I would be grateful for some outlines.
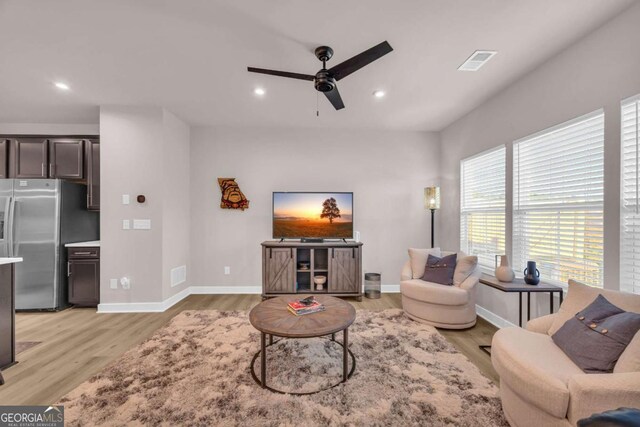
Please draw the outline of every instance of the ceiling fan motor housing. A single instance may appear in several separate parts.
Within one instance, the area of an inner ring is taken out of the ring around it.
[[[334,79],[328,71],[323,69],[318,72],[315,77],[315,87],[317,91],[324,92],[329,92],[333,90],[336,84]]]

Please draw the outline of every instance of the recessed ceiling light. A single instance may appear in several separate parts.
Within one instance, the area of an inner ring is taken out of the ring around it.
[[[253,93],[259,96],[263,96],[265,94],[265,90],[262,88],[255,88]]]
[[[62,82],[55,82],[55,86],[60,89],[63,90],[68,90],[71,88],[68,85]]]
[[[497,53],[497,51],[477,50],[461,65],[458,68],[458,70],[465,71],[477,71]]]
[[[387,94],[382,90],[377,90],[373,92],[373,96],[377,98],[381,98],[385,96]]]

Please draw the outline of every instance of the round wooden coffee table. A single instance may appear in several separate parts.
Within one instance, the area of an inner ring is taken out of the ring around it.
[[[261,350],[255,354],[251,363],[251,373],[254,380],[264,388],[274,392],[285,394],[303,395],[314,394],[335,387],[350,378],[355,369],[355,357],[348,347],[348,327],[355,321],[355,310],[352,305],[340,299],[324,295],[315,295],[316,299],[325,306],[325,311],[301,316],[296,316],[288,310],[287,306],[290,301],[299,300],[307,297],[310,295],[289,295],[265,300],[252,309],[249,316],[251,324],[261,333]],[[285,338],[309,338],[331,336],[331,340],[343,347],[343,370],[342,381],[320,390],[304,393],[293,393],[281,391],[267,386],[266,381],[266,348],[274,344],[273,336]],[[255,375],[254,365],[260,355],[261,366],[260,379]],[[343,343],[335,341],[335,334],[343,330]],[[352,361],[351,371],[348,368],[348,360],[350,354]],[[269,344],[265,343],[268,334]]]

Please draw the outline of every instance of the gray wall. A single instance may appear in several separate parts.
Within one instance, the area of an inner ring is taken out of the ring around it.
[[[100,108],[101,165],[101,303],[162,301],[162,206],[161,169],[156,166],[162,163],[162,109],[155,108],[109,106]],[[122,230],[122,219],[151,219],[152,229],[143,231]],[[109,288],[109,279],[127,276],[132,280],[131,290],[126,291],[121,289],[113,290]],[[120,198],[124,193],[132,196],[131,205],[123,205]],[[139,194],[144,194],[148,201],[143,205],[136,204],[135,196]]]
[[[422,206],[422,187],[439,183],[442,188],[442,209],[438,214],[436,245],[449,249],[459,247],[459,160],[500,144],[508,145],[507,159],[511,159],[511,141],[600,108],[605,108],[605,288],[618,289],[619,230],[620,100],[640,92],[640,37],[636,28],[640,18],[640,5],[636,5],[510,86],[441,133],[356,131],[334,129],[196,128],[191,131],[178,118],[160,108],[102,106],[100,118],[102,149],[102,302],[161,302],[190,284],[236,288],[261,285],[259,242],[271,238],[271,193],[278,190],[301,191],[353,191],[355,195],[355,229],[361,231],[364,244],[364,270],[383,272],[383,284],[397,284],[408,246],[425,247],[429,241],[429,216]],[[243,212],[219,209],[218,177],[235,177],[252,204]],[[517,322],[517,299],[480,286],[479,305],[512,322]],[[122,231],[122,219],[151,218],[152,231]],[[172,288],[168,284],[170,268],[188,265],[188,283]],[[53,125],[5,124],[3,132],[38,128],[32,133],[57,133]],[[129,276],[134,280],[131,291],[110,290],[108,279]],[[122,206],[121,194],[146,194],[147,204]],[[511,180],[507,181],[508,198],[511,202]],[[223,275],[224,266],[231,266],[231,275]],[[507,220],[512,212],[508,203]],[[547,313],[545,304],[539,314]],[[512,175],[509,161],[507,175]]]
[[[169,281],[169,272],[171,268],[188,263],[189,255],[189,147],[189,128],[177,117],[161,108],[141,107],[102,106],[100,112],[101,163],[101,303],[160,302],[183,289],[188,283],[171,288]],[[152,228],[148,230],[122,230],[123,219],[150,219]],[[110,290],[109,279],[127,276],[132,282],[130,290]],[[132,202],[128,205],[122,205],[122,194],[129,194]],[[138,194],[146,195],[146,203],[138,204],[135,199]]]
[[[407,256],[408,246],[425,247],[429,241],[428,215],[423,206],[423,187],[437,183],[440,171],[438,166],[439,152],[438,136],[432,133],[329,130],[297,130],[238,128],[196,128],[192,130],[191,155],[191,224],[192,284],[206,286],[261,286],[261,242],[272,238],[272,191],[354,191],[354,229],[360,231],[363,243],[363,267],[365,271],[381,272],[383,284],[398,284],[401,267]],[[217,177],[234,177],[250,202],[250,208],[244,212],[221,209]],[[231,275],[224,275],[224,266],[231,266]]]
[[[446,128],[441,134],[441,176],[443,199],[441,227],[439,233],[443,237],[442,246],[457,247],[459,243],[459,163],[462,159],[501,144],[507,144],[507,238],[511,231],[511,207],[512,185],[511,178],[512,141],[603,107],[605,111],[605,200],[604,225],[605,239],[605,288],[618,289],[620,175],[620,101],[625,98],[640,93],[640,33],[638,27],[640,20],[640,5],[636,5],[524,77],[463,118]],[[517,322],[517,296],[506,295],[482,286],[479,293],[479,305],[512,322]],[[540,314],[547,314],[548,301],[545,297]],[[515,266],[516,270],[525,266]]]
[[[162,269],[163,281],[163,299],[167,299],[188,286],[190,271],[190,211],[191,207],[190,194],[190,174],[189,170],[190,154],[190,127],[172,113],[163,110],[163,132],[162,201],[163,205],[162,232],[163,265]],[[172,287],[170,281],[170,273],[172,269],[183,265],[187,267],[187,281],[179,285]]]

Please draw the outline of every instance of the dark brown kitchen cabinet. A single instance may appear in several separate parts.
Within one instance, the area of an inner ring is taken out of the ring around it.
[[[53,178],[70,180],[82,183],[87,185],[87,210],[94,211],[100,211],[100,145],[98,136],[42,136],[30,135],[26,136],[4,135],[0,137],[0,178],[22,178],[26,179],[41,178]]]
[[[100,211],[100,145],[98,140],[86,140],[85,150],[86,154],[87,176],[87,209],[91,211]]]
[[[49,178],[70,179],[80,180],[84,178],[84,162],[85,158],[84,151],[84,140],[80,139],[56,138],[48,139],[49,159],[49,169],[48,174]]]
[[[0,369],[5,368],[15,363],[15,304],[14,281],[14,264],[5,264],[0,266]],[[2,376],[0,373],[0,384],[2,384]]]
[[[8,171],[8,147],[11,140],[5,139],[0,139],[0,178],[9,178]]]
[[[13,177],[18,178],[48,178],[48,140],[44,138],[18,138],[13,140]]]
[[[80,306],[96,307],[100,301],[100,271],[99,248],[95,247],[75,247],[73,248],[68,248],[68,260],[67,269],[69,292],[69,303]]]

